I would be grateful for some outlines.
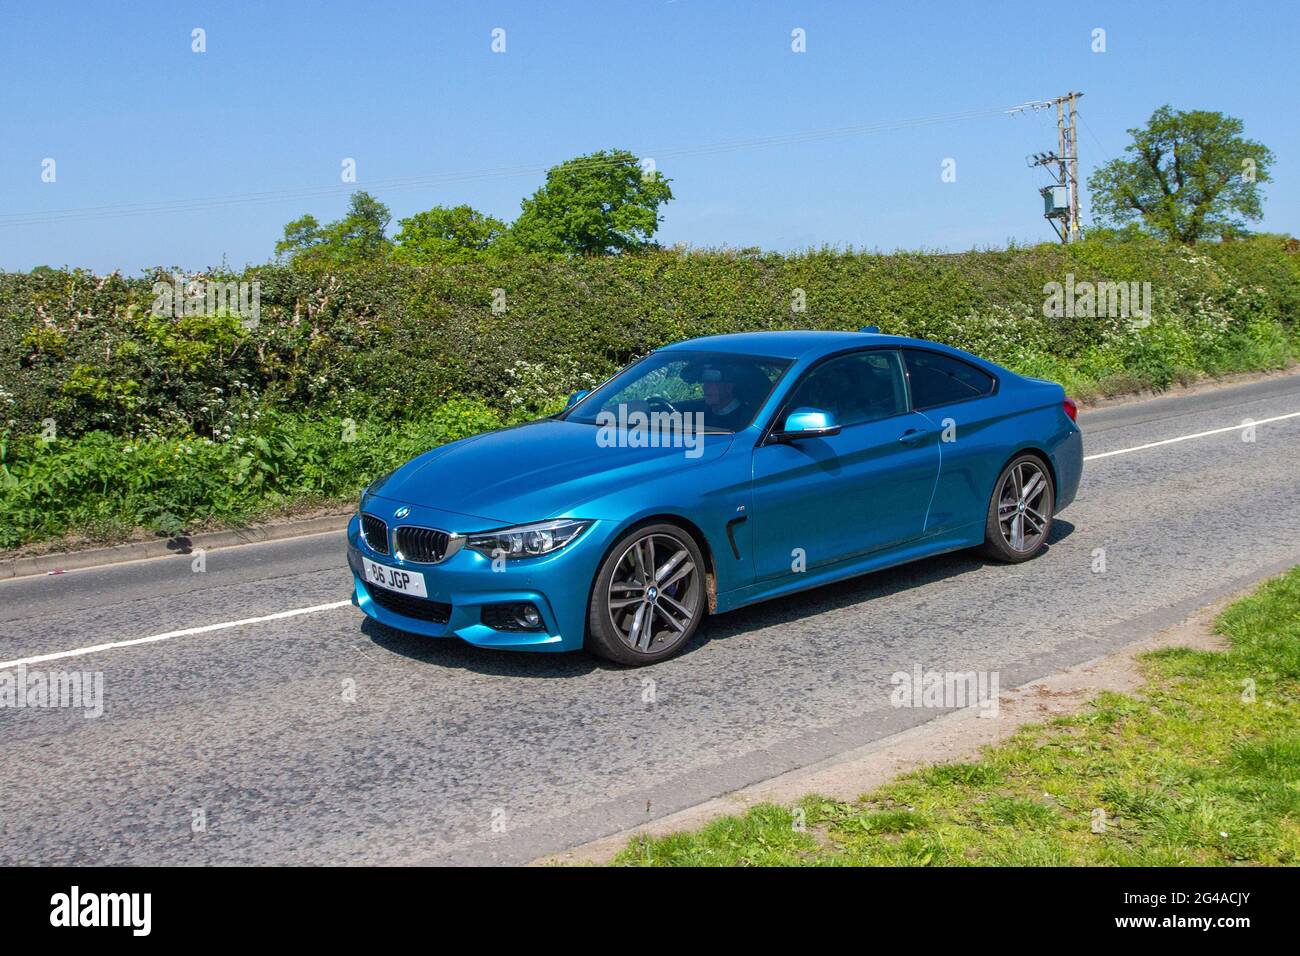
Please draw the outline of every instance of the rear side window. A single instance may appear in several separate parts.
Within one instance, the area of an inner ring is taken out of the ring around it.
[[[914,409],[923,409],[967,400],[991,394],[995,385],[993,377],[965,362],[932,352],[904,349],[904,355],[910,381]]]

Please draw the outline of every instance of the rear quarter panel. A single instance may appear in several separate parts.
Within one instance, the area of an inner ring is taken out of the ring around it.
[[[996,369],[1000,387],[994,395],[922,412],[942,431],[940,472],[926,525],[926,534],[984,524],[995,481],[1007,461],[1024,450],[1036,450],[1048,457],[1056,482],[1056,511],[1074,499],[1082,469],[1082,449],[1079,430],[1063,411],[1064,389],[1054,383],[1025,379],[1006,370]]]

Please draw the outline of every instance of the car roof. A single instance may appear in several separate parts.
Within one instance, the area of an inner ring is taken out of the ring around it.
[[[914,338],[877,333],[815,330],[775,330],[724,334],[690,339],[664,346],[664,350],[707,351],[797,359],[815,357],[859,345],[922,345],[933,346],[938,344]]]

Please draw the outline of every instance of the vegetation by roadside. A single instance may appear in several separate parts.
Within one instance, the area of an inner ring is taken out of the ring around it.
[[[258,321],[227,312],[189,314],[187,285],[162,272],[136,279],[48,269],[0,276],[0,550],[68,535],[110,544],[142,527],[162,533],[243,522],[315,501],[353,498],[366,482],[429,446],[552,412],[570,391],[590,386],[616,368],[664,343],[692,336],[757,329],[854,329],[864,324],[953,344],[1030,375],[1058,380],[1077,398],[1162,388],[1208,375],[1285,367],[1300,356],[1300,256],[1292,239],[1266,236],[1191,247],[1142,238],[942,255],[817,251],[802,255],[654,250],[605,257],[478,259],[440,267],[390,266],[330,272],[271,266],[195,280],[258,283]],[[1130,294],[1128,314],[1096,291],[1100,282],[1123,284]],[[172,312],[155,313],[157,295],[173,302]]]
[[[624,865],[1271,865],[1300,863],[1300,566],[1226,609],[1215,626],[1231,643],[1226,652],[1170,648],[1145,656],[1147,684],[1139,695],[1103,694],[1080,714],[1026,727],[974,763],[939,765],[903,777],[850,803],[810,795],[793,808],[762,804],[742,817],[723,817],[699,831],[631,842],[614,862]]]
[[[355,502],[362,485],[432,447],[504,425],[503,417],[478,401],[456,400],[435,407],[427,417],[386,428],[382,423],[329,416],[313,418],[269,412],[260,416],[256,425],[219,441],[205,436],[120,438],[98,430],[75,438],[43,442],[39,436],[0,438],[0,549],[13,548],[25,542],[75,534],[85,543],[124,541],[142,526],[168,535],[231,526],[324,505]]]

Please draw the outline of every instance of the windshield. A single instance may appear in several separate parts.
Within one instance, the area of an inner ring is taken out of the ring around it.
[[[566,420],[596,425],[607,419],[626,421],[633,412],[690,414],[702,423],[704,431],[730,433],[743,429],[751,423],[790,362],[785,359],[717,352],[672,350],[654,353],[625,369],[604,385],[594,391],[562,416]]]

